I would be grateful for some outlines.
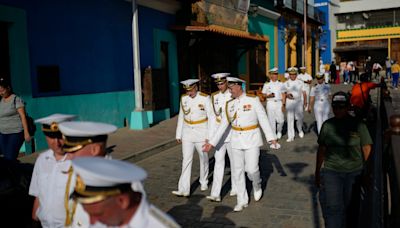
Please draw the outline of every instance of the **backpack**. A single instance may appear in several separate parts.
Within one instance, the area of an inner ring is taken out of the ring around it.
[[[25,108],[25,114],[27,122],[28,130],[30,136],[34,136],[34,135],[36,131],[36,126],[34,122],[34,119],[30,116],[28,114]],[[16,97],[18,96],[15,96],[14,99],[14,106],[16,109]]]

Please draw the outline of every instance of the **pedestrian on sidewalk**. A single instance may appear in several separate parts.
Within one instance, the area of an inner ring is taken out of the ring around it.
[[[144,188],[142,183],[147,176],[146,171],[135,165],[127,162],[115,160],[111,160],[98,157],[85,157],[72,160],[72,166],[78,176],[74,190],[71,196],[75,202],[80,203],[88,214],[90,218],[91,225],[102,227],[127,227],[150,228],[171,228],[180,227],[172,218],[148,202]]]
[[[377,79],[379,79],[379,74],[382,69],[382,66],[377,62],[376,61],[373,65],[373,73],[375,74],[374,78]]]
[[[116,126],[109,124],[97,122],[79,121],[66,121],[68,122],[63,122],[58,125],[60,131],[63,135],[63,150],[67,155],[68,160],[72,160],[82,157],[104,157],[111,160],[111,156],[107,154],[107,150],[106,150],[108,135],[115,132],[118,128]],[[65,227],[77,228],[80,227],[89,227],[91,223],[89,215],[85,211],[80,203],[73,200],[69,197],[74,190],[75,185],[78,185],[78,177],[71,165],[71,162],[69,161],[68,166],[64,166],[64,169],[59,174],[63,179],[67,175],[67,180],[63,186],[61,182],[59,187],[65,190],[64,198],[60,201],[64,203],[65,213]]]
[[[236,196],[236,185],[234,177],[234,168],[232,150],[230,140],[230,132],[231,130],[229,126],[224,133],[223,136],[218,145],[216,145],[214,156],[215,160],[213,175],[213,182],[210,195],[205,198],[209,199],[209,200],[218,202],[221,201],[221,196],[220,196],[224,174],[225,164],[225,156],[227,152],[229,157],[230,162],[231,178],[231,189],[230,196]],[[231,99],[231,94],[228,89],[228,85],[226,77],[230,75],[229,73],[218,73],[211,75],[218,87],[218,91],[214,92],[211,96],[212,104],[214,113],[216,117],[216,129],[220,124],[222,119],[222,115],[225,115],[226,102]]]
[[[336,65],[334,61],[332,61],[330,67],[330,72],[331,78],[330,76],[331,80],[331,81],[329,82],[333,84],[336,83],[336,77],[337,79],[336,70]]]
[[[392,63],[392,62],[389,56],[386,59],[385,63],[386,69],[386,80],[390,80],[392,77],[391,69]]]
[[[219,143],[228,126],[231,125],[231,142],[234,165],[237,196],[237,205],[233,208],[236,212],[241,211],[248,206],[248,195],[246,189],[246,184],[245,171],[252,182],[255,201],[259,201],[262,196],[261,180],[259,166],[259,162],[260,148],[263,144],[260,128],[261,127],[266,137],[267,141],[271,143],[270,148],[279,150],[280,146],[276,141],[276,136],[270,126],[265,110],[257,96],[244,93],[241,85],[246,81],[233,77],[227,77],[228,82],[228,86],[233,98],[226,105],[226,112],[216,133],[209,142],[206,142],[203,147],[203,151],[208,152]]]
[[[381,86],[386,86],[386,85],[383,78],[382,77],[381,83],[376,83],[368,81],[367,75],[364,73],[360,75],[360,82],[353,85],[351,92],[351,95],[350,102],[357,118],[364,120],[366,119],[368,115],[372,113],[372,101],[370,95],[371,88],[372,89],[374,89]]]
[[[274,134],[276,134],[278,140],[282,137],[282,130],[284,122],[284,112],[283,114],[284,104],[282,102],[285,96],[285,88],[283,83],[278,80],[278,68],[276,67],[269,70],[269,74],[270,82],[266,82],[263,86],[262,90],[262,94],[266,97],[266,109],[271,128]]]
[[[294,123],[296,119],[296,124],[298,132],[299,137],[302,138],[304,137],[304,133],[302,129],[303,123],[304,113],[304,108],[307,107],[307,101],[306,94],[303,82],[297,79],[297,74],[298,70],[294,67],[290,67],[288,70],[290,79],[284,83],[286,94],[282,102],[285,106],[283,111],[287,111],[287,119],[288,137],[287,142],[291,142],[294,141],[295,134]]]
[[[394,63],[391,68],[392,74],[392,85],[394,89],[398,89],[398,83],[400,70],[400,66],[397,60],[394,60]]]
[[[52,114],[52,115],[42,118],[36,120],[35,123],[40,123],[48,145],[49,149],[41,153],[36,160],[29,188],[29,195],[35,197],[32,213],[32,219],[41,224],[41,227],[46,228],[59,228],[64,227],[66,213],[64,203],[65,188],[59,188],[66,185],[68,175],[62,175],[65,166],[69,166],[66,153],[62,149],[63,142],[61,133],[58,128],[58,124],[62,122],[69,121],[75,118],[75,115],[57,114]]]
[[[25,110],[25,104],[23,100],[13,92],[10,82],[6,79],[0,78],[0,94],[1,98],[0,103],[0,153],[2,153],[5,159],[9,161],[16,161],[21,147],[24,142],[30,142],[31,138],[29,131],[28,126],[27,118]]]
[[[194,149],[198,152],[200,164],[200,175],[199,180],[201,187],[201,191],[206,191],[208,188],[209,160],[208,153],[204,153],[202,150],[202,145],[208,141],[212,135],[215,127],[215,116],[212,107],[209,95],[199,92],[197,84],[200,81],[197,79],[189,79],[181,82],[186,92],[181,98],[176,134],[176,139],[178,143],[182,143],[182,170],[178,185],[178,190],[172,192],[172,194],[179,196],[190,196],[190,181]]]
[[[373,142],[370,136],[366,125],[361,121],[352,117],[348,113],[350,106],[350,101],[347,94],[341,91],[336,93],[332,96],[332,106],[334,117],[324,122],[318,137],[318,144],[319,144],[316,161],[315,180],[316,187],[320,188],[320,201],[326,228],[346,227],[347,220],[355,219],[347,216],[349,206],[352,200],[359,201],[352,198],[353,188],[357,182],[363,169],[364,163],[369,159]],[[353,197],[359,197],[359,194],[353,194]],[[359,191],[359,186],[354,191]]]
[[[310,99],[310,105],[307,112],[311,113],[311,110],[314,110],[314,113],[317,124],[317,132],[319,135],[323,122],[324,122],[328,119],[330,111],[330,104],[329,102],[331,94],[331,88],[329,84],[325,84],[323,78],[324,80],[324,75],[321,73],[316,74],[317,84],[311,88]]]

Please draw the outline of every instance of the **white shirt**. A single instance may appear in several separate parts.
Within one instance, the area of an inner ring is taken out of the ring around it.
[[[204,93],[198,92],[196,96],[192,99],[190,96],[184,95],[181,97],[180,108],[178,119],[176,134],[176,139],[181,139],[182,141],[195,142],[203,142],[211,136],[213,132],[215,125],[215,115],[211,105],[210,97]]]
[[[305,72],[304,74],[302,73],[301,73],[297,76],[298,77],[296,78],[304,83],[304,85],[305,90],[310,90],[310,84],[306,83],[306,81],[308,81],[312,80],[311,74],[310,76],[309,74]]]
[[[227,103],[227,109],[220,126],[219,126],[215,135],[210,141],[210,144],[214,146],[217,145],[229,124],[232,126],[231,135],[231,140],[230,142],[233,149],[248,149],[263,146],[263,141],[260,126],[250,130],[238,131],[233,128],[243,128],[260,125],[266,137],[267,141],[275,140],[276,136],[274,132],[272,132],[265,110],[257,96],[244,94],[243,92],[241,96],[232,100]]]
[[[287,93],[288,94],[292,94],[295,101],[296,100],[301,100],[301,99],[303,96],[303,91],[305,91],[304,84],[304,83],[296,78],[295,80],[290,80],[290,79],[284,83],[285,89]]]
[[[213,129],[216,130],[220,124],[222,120],[222,116],[225,115],[226,102],[232,99],[232,96],[228,89],[223,93],[220,91],[214,92],[211,96],[211,102],[214,113],[216,117],[216,127]],[[230,132],[228,133],[227,131],[226,135],[224,142],[229,142],[230,140]],[[231,130],[229,129],[226,130],[229,131]]]
[[[142,198],[140,204],[137,210],[131,219],[128,225],[122,226],[120,228],[164,228],[169,227],[171,228],[180,227],[171,217],[154,206],[148,203],[144,196]]]
[[[48,150],[40,154],[35,163],[29,190],[29,195],[36,196],[39,200],[39,205],[36,214],[40,221],[42,226],[51,228],[64,227],[66,215],[64,204],[65,189],[68,177],[68,173],[67,172],[70,165],[70,161],[63,159],[56,161],[54,153],[50,148]]]
[[[331,89],[329,84],[322,83],[316,85],[311,88],[310,96],[314,96],[316,102],[319,101],[328,101],[329,97],[331,94]]]
[[[276,96],[267,98],[267,102],[272,101],[281,101],[282,99],[282,95],[285,91],[285,88],[283,83],[279,81],[274,81],[276,82],[271,81],[267,83],[264,83],[262,90],[262,93],[266,95],[268,95],[274,93],[274,95]]]

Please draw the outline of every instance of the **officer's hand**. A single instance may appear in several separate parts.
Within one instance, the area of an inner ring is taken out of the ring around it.
[[[283,113],[286,111],[286,106],[284,105],[283,104],[281,109]]]
[[[279,143],[278,144],[276,140],[272,140],[271,143],[270,148],[273,149],[280,149],[280,147],[281,147]]]
[[[181,144],[181,139],[176,139],[177,143],[180,144]]]
[[[203,152],[210,152],[213,147],[212,145],[207,142],[208,143],[205,143],[202,147]]]

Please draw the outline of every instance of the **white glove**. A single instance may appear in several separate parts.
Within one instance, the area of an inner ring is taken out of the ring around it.
[[[272,149],[280,149],[281,147],[282,146],[278,143],[274,144],[271,144],[270,147]]]

